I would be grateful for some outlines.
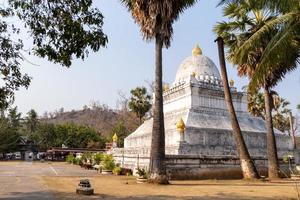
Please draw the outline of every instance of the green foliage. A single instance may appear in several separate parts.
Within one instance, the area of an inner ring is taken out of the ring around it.
[[[150,95],[147,94],[147,91],[145,87],[138,87],[132,90],[131,91],[131,95],[129,103],[129,106],[130,110],[136,114],[140,121],[140,125],[142,123],[142,119],[149,110],[151,108],[150,99],[151,99]]]
[[[297,107],[298,110],[300,110],[300,104],[298,104]]]
[[[14,23],[10,23],[12,17],[18,17],[23,24],[29,31],[30,36],[33,38],[32,51],[36,55],[67,67],[71,66],[74,57],[84,59],[88,54],[90,50],[94,51],[98,51],[101,47],[105,47],[107,43],[107,36],[102,32],[103,22],[103,17],[101,13],[98,9],[92,7],[92,0],[55,0],[57,1],[47,0],[44,1],[40,0],[35,1],[29,0],[9,0],[7,6],[1,6],[0,11],[0,46],[2,47],[0,51],[0,72],[3,76],[4,85],[0,87],[0,109],[7,108],[14,100],[14,92],[23,86],[27,88],[29,86],[31,78],[26,74],[22,74],[20,68],[20,64],[24,59],[23,52],[23,43],[19,36],[20,30],[15,27]]]
[[[96,153],[93,157],[93,159],[95,163],[95,164],[100,165],[101,162],[103,158],[103,154],[101,153]]]
[[[82,165],[82,163],[83,163],[81,158],[76,158],[73,160],[73,164],[78,165]]]
[[[237,66],[238,74],[241,76],[248,76],[250,81],[249,90],[250,92],[254,92],[261,87],[270,88],[274,86],[283,78],[287,71],[295,69],[295,58],[299,55],[298,51],[292,48],[290,50],[286,55],[286,57],[272,64],[274,70],[265,71],[264,73],[259,72],[261,68],[264,65],[265,55],[269,45],[280,30],[280,27],[276,26],[270,26],[267,34],[262,34],[257,44],[251,43],[254,37],[262,31],[266,25],[278,19],[278,13],[272,12],[266,4],[261,4],[254,0],[241,0],[237,2],[238,3],[230,1],[223,7],[224,16],[228,17],[229,22],[220,22],[214,29],[215,32],[224,39],[225,44],[228,49],[228,60],[233,64]],[[251,84],[254,80],[256,78],[256,88]],[[258,80],[256,76],[259,73],[261,78]],[[277,58],[277,54],[273,56]]]
[[[299,1],[291,0],[282,1],[280,0],[264,0],[260,1],[252,0],[248,1],[242,0],[222,0],[225,9],[230,6],[235,6],[239,8],[239,12],[235,10],[224,14],[230,16],[234,16],[234,13],[241,13],[250,12],[249,16],[253,16],[259,7],[263,7],[265,11],[264,14],[271,14],[276,17],[268,18],[264,18],[265,22],[258,24],[261,26],[252,29],[247,26],[243,22],[247,21],[249,25],[254,21],[249,21],[243,17],[239,17],[239,19],[232,21],[232,24],[238,25],[246,30],[252,31],[251,37],[244,35],[248,38],[242,43],[240,43],[237,49],[239,53],[238,57],[241,60],[249,59],[249,55],[261,50],[260,63],[256,68],[257,68],[250,81],[249,89],[253,91],[261,86],[261,85],[269,74],[274,74],[276,79],[279,80],[283,78],[287,72],[294,70],[299,62],[299,56],[300,42],[299,38],[300,30],[300,6]],[[241,5],[243,3],[251,3],[250,9],[243,9]],[[238,28],[231,28],[232,32],[236,33]],[[279,81],[274,81],[272,86],[276,84]],[[265,47],[262,49],[262,45]],[[221,35],[222,30],[220,30]]]
[[[148,171],[144,168],[142,168],[138,167],[137,170],[137,172],[136,172],[139,176],[141,178],[148,178]]]
[[[290,103],[283,98],[279,97],[274,91],[272,95],[273,102],[272,106],[273,110],[272,115],[273,122],[273,126],[277,129],[283,132],[285,131],[289,131],[290,129],[289,116],[289,112],[292,112],[291,111],[288,107]],[[265,120],[265,101],[263,93],[259,92],[255,92],[257,93],[249,94],[248,97],[248,110],[253,116],[260,117]]]
[[[84,153],[83,153],[81,157],[81,161],[84,163],[90,162],[92,165],[93,155],[91,152],[86,152]]]
[[[0,153],[5,153],[12,152],[16,150],[20,141],[20,135],[12,123],[7,118],[1,117],[0,120]]]
[[[9,123],[11,128],[15,131],[19,131],[17,130],[19,129],[21,124],[20,125],[21,121],[20,123],[21,117],[21,113],[20,113],[17,111],[17,107],[12,108],[8,109],[8,112],[7,119]]]
[[[283,157],[282,156],[284,162],[287,163],[288,163],[291,158],[293,158],[293,153],[289,152],[288,152],[284,154]]]
[[[45,150],[51,147],[61,147],[63,144],[71,148],[86,148],[91,142],[95,142],[95,143],[99,142],[103,143],[103,138],[93,129],[89,127],[85,126],[78,125],[72,124],[56,124],[58,125],[43,123],[39,123],[37,127],[36,131],[31,134],[31,138],[39,147],[41,149]]]
[[[26,120],[25,124],[26,123],[27,130],[31,133],[35,131],[38,125],[38,115],[34,109],[31,109],[27,114]]]
[[[117,166],[113,169],[113,173],[116,175],[120,175],[122,171],[122,168],[118,166]]]
[[[71,154],[69,154],[66,158],[66,162],[67,162],[71,164],[75,163],[74,162],[75,157]]]
[[[109,154],[103,156],[103,161],[102,159],[101,164],[103,168],[103,169],[108,170],[113,170],[115,167],[115,163],[113,158],[112,155],[107,155]]]

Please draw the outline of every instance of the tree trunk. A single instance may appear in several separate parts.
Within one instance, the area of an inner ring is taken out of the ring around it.
[[[233,104],[230,90],[228,82],[224,52],[224,43],[223,39],[220,37],[216,40],[218,44],[219,60],[220,64],[224,90],[226,104],[227,104],[229,114],[231,119],[231,123],[233,131],[233,136],[235,140],[236,146],[237,151],[239,156],[241,168],[243,175],[244,179],[257,179],[259,176],[254,164],[251,158],[245,143],[244,140],[237,118]]]
[[[269,88],[265,85],[264,91],[265,105],[266,119],[267,139],[267,144],[268,164],[268,173],[269,179],[276,179],[280,178],[279,173],[279,168],[277,152],[276,141],[274,132],[273,128],[272,115],[272,109],[271,107],[272,103],[271,96]]]
[[[292,112],[289,112],[289,119],[290,129],[293,145],[293,150],[297,149],[296,148],[296,143],[295,132],[294,128],[293,124],[294,126]]]
[[[168,184],[168,180],[166,175],[165,156],[165,135],[164,122],[163,107],[162,84],[162,41],[159,35],[156,36],[155,53],[155,98],[153,116],[152,142],[151,142],[150,165],[150,175],[149,182],[161,184]]]
[[[139,125],[143,124],[142,123],[142,116],[140,115],[138,116],[139,120]]]

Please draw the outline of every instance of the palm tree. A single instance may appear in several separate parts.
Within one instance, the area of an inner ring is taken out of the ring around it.
[[[121,1],[129,11],[137,24],[138,24],[145,40],[149,41],[151,40],[155,40],[155,87],[154,92],[155,98],[153,114],[153,122],[152,137],[150,159],[150,164],[149,168],[150,172],[150,182],[163,184],[168,182],[166,174],[166,167],[164,162],[165,158],[165,135],[164,124],[162,86],[162,48],[164,47],[169,48],[173,31],[173,24],[185,10],[195,4],[197,0],[163,0],[165,1],[157,0],[121,0]]]
[[[272,116],[274,128],[275,128],[283,132],[288,131],[290,131],[289,113],[292,111],[287,107],[291,104],[286,99],[282,98],[274,91],[271,92],[273,101],[272,103],[273,113],[272,111]],[[256,117],[261,117],[264,121],[265,119],[265,113],[266,115],[265,108],[265,103],[264,94],[261,92],[257,91],[257,92],[249,94],[248,95],[248,110],[252,115]]]
[[[225,98],[225,99],[229,112],[231,118],[231,122],[233,130],[233,135],[236,142],[236,146],[238,153],[240,161],[241,168],[243,173],[243,177],[246,179],[257,179],[259,176],[254,164],[252,161],[244,140],[239,124],[237,118],[233,104],[230,90],[228,82],[224,52],[224,42],[223,40],[220,36],[217,40],[218,44],[219,59],[221,70],[221,72],[223,83]]]
[[[282,77],[288,72],[296,68],[300,61],[300,41],[299,37],[300,33],[300,5],[299,0],[261,0],[255,4],[261,3],[259,5],[266,7],[271,11],[280,14],[276,17],[266,23],[243,44],[240,47],[240,55],[241,59],[247,56],[247,52],[259,48],[261,43],[261,39],[273,32],[274,28],[278,30],[275,34],[271,34],[272,36],[269,42],[263,52],[260,64],[252,78],[249,86],[251,90],[255,90],[260,84],[263,80],[266,74],[271,71],[280,71]],[[287,69],[283,66],[277,65],[284,60],[288,60],[295,67],[291,68],[290,65]],[[221,0],[220,4],[225,3],[238,3],[244,0]],[[295,51],[297,52],[295,55]]]
[[[218,35],[224,37],[225,43],[229,50],[228,60],[237,66],[238,74],[241,76],[247,76],[251,80],[259,68],[262,62],[264,52],[268,45],[272,40],[272,36],[278,32],[278,28],[274,27],[270,32],[260,39],[260,45],[255,48],[248,51],[241,48],[253,35],[260,31],[262,27],[277,17],[276,13],[271,12],[264,4],[260,4],[253,0],[241,0],[234,3],[227,3],[224,9],[224,14],[232,21],[220,23],[214,28]],[[288,60],[282,60],[279,62],[274,64],[278,66],[277,70],[264,74],[263,78],[259,83],[256,88],[249,91],[257,91],[261,86],[264,90],[265,114],[267,133],[267,148],[269,168],[269,178],[272,179],[279,178],[279,168],[276,143],[273,127],[272,113],[273,105],[272,93],[271,89],[283,76],[287,70],[295,69],[295,63]],[[290,56],[296,56],[297,52],[292,50]]]

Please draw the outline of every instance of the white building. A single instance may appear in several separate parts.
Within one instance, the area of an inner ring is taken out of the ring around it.
[[[239,163],[232,132],[230,117],[228,113],[224,97],[222,82],[218,69],[211,59],[203,55],[201,49],[197,46],[192,50],[192,55],[183,60],[177,71],[175,80],[171,87],[164,91],[164,106],[165,134],[167,165],[171,177],[178,178],[186,177],[188,174],[192,178],[201,178],[211,172],[211,176],[214,177],[216,170],[231,170],[239,171]],[[254,117],[249,114],[247,110],[247,98],[246,94],[242,92],[238,92],[231,81],[231,92],[234,105],[243,135],[251,156],[255,159],[260,168],[265,168],[266,162],[266,131],[265,122],[260,118]],[[114,149],[114,155],[119,163],[125,167],[134,169],[138,166],[142,166],[147,167],[149,163],[152,127],[152,118],[144,122],[140,127],[126,138],[124,144],[124,149]],[[275,131],[279,157],[281,157],[292,148],[292,142],[290,137],[276,130]],[[185,125],[184,133],[180,133],[175,125],[183,121]]]

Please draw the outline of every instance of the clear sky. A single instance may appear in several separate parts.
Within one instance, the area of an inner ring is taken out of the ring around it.
[[[29,109],[33,108],[40,114],[46,111],[53,111],[62,107],[66,110],[77,109],[81,109],[85,105],[89,105],[91,101],[97,101],[115,107],[118,96],[118,91],[121,90],[129,95],[130,90],[138,86],[147,86],[145,80],[152,81],[154,76],[154,47],[153,43],[147,43],[143,41],[138,27],[134,22],[127,10],[122,6],[118,0],[94,0],[95,4],[102,12],[105,18],[104,32],[108,35],[109,41],[107,48],[103,49],[96,53],[90,53],[89,57],[83,61],[81,60],[74,60],[71,68],[64,68],[44,60],[31,56],[26,56],[30,62],[24,62],[22,65],[22,70],[34,78],[28,90],[22,89],[17,92],[15,104],[24,115]],[[174,25],[174,34],[171,46],[169,49],[163,51],[163,80],[171,84],[174,80],[177,69],[184,58],[190,55],[192,50],[197,42],[202,49],[203,54],[211,58],[218,67],[218,58],[217,47],[214,42],[215,36],[212,30],[217,21],[223,20],[221,8],[216,8],[218,0],[201,0],[194,7],[187,10]],[[287,75],[285,80],[278,85],[277,90],[280,95],[288,99],[291,103],[291,107],[295,108],[296,104],[300,102],[300,68]],[[229,77],[234,79],[239,90],[242,86],[247,85],[247,80],[242,80],[237,77],[235,69],[230,65],[228,65]]]

